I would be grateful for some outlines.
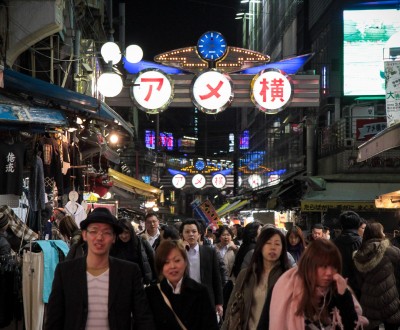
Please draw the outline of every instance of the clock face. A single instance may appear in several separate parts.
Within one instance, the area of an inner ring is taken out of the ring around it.
[[[220,32],[210,31],[203,34],[199,39],[197,45],[197,51],[200,57],[205,60],[210,61],[216,61],[222,58],[226,54],[227,50],[227,43],[225,39]]]
[[[206,178],[201,174],[195,174],[192,179],[192,183],[195,188],[203,188],[205,186],[206,182]]]
[[[198,160],[194,163],[196,164],[194,165],[197,170],[202,171],[205,167],[205,162],[202,160]]]

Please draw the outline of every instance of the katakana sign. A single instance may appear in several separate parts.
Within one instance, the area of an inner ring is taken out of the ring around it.
[[[202,73],[192,81],[192,101],[201,111],[210,114],[216,114],[226,109],[231,104],[233,97],[233,86],[231,80],[227,74],[224,74],[214,70],[210,70]]]
[[[293,95],[293,87],[290,79],[283,71],[276,69],[268,69],[260,72],[253,79],[251,85],[252,86],[251,91],[252,91],[251,98],[253,102],[258,108],[260,110],[267,113],[274,114],[284,109],[291,99]]]
[[[173,97],[173,86],[168,76],[161,71],[156,69],[150,69],[141,71],[134,82],[134,85],[132,89],[133,98],[138,107],[146,112],[155,114],[163,111],[167,109]]]

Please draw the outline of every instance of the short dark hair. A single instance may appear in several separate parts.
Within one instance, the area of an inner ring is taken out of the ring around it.
[[[183,221],[181,225],[180,224],[179,233],[182,234],[183,232],[185,224],[186,225],[196,225],[198,231],[201,235],[203,232],[200,224],[197,220],[193,219],[190,219]]]
[[[324,230],[324,226],[320,223],[317,223],[313,225],[312,228],[313,229],[320,229]]]
[[[352,211],[343,211],[339,216],[339,222],[343,230],[344,229],[358,229],[360,226],[360,221],[361,221],[360,217],[356,212]]]
[[[163,233],[163,239],[169,239],[176,240],[180,239],[178,230],[174,227],[166,225],[163,225],[161,228],[161,229]]]
[[[147,219],[153,216],[155,216],[159,221],[158,215],[156,213],[150,212],[152,213],[147,213],[145,216],[145,223]]]

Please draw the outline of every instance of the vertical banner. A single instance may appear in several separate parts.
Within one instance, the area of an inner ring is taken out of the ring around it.
[[[386,104],[387,126],[388,127],[400,122],[400,60],[393,60],[384,62],[385,72],[386,93],[385,96]]]
[[[210,200],[205,200],[205,201],[201,203],[197,200],[196,200],[191,203],[191,204],[196,214],[203,220],[204,220],[207,226],[212,225],[217,230],[218,226],[219,217],[213,205]]]

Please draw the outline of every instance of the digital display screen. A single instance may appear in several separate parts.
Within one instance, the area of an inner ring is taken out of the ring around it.
[[[400,11],[393,9],[371,9],[366,10],[343,10],[344,35],[343,56],[343,96],[379,95],[385,95],[384,57],[388,61],[390,58],[389,47],[395,38],[398,38],[400,31]]]
[[[170,133],[161,132],[160,135],[159,140],[160,138],[160,146],[168,150],[173,150],[174,146],[174,140],[173,135],[174,134]]]
[[[155,142],[156,140],[155,131],[149,130],[145,130],[145,144],[146,148],[151,149],[155,149]]]
[[[249,149],[249,132],[250,131],[246,130],[240,135],[240,139],[239,148],[242,150]]]

